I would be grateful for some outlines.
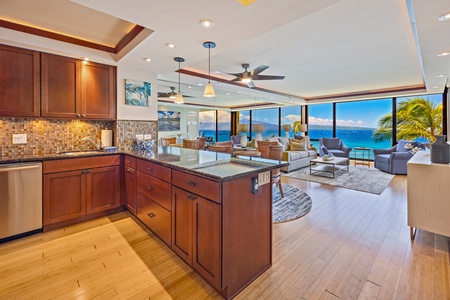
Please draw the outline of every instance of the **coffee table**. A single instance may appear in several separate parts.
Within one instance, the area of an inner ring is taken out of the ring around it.
[[[315,175],[325,177],[329,177],[328,174],[331,174],[332,178],[335,178],[337,172],[346,170],[348,173],[349,167],[349,158],[335,157],[331,160],[324,160],[320,157],[310,161],[310,175]]]
[[[357,164],[367,166],[370,168],[370,160],[369,162],[370,156],[370,152],[372,149],[373,148],[363,147],[354,147],[354,165],[356,166]],[[358,151],[362,152],[362,158],[358,159],[357,157],[357,153]],[[367,152],[367,160],[365,156],[365,155]]]

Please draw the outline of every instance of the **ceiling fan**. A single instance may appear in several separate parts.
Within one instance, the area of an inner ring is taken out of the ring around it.
[[[230,75],[237,77],[231,81],[239,81],[243,83],[246,83],[249,88],[251,88],[255,87],[254,80],[281,80],[285,78],[285,76],[267,75],[259,75],[260,73],[269,68],[269,66],[263,65],[261,65],[249,72],[248,69],[251,65],[244,63],[246,64],[242,64],[242,68],[244,68],[244,72],[238,73],[224,73]]]
[[[175,87],[170,87],[171,92],[158,92],[158,97],[163,98],[168,98],[172,99],[172,100],[176,98],[176,94],[177,94],[175,91]],[[183,97],[192,98],[192,96],[183,95]]]

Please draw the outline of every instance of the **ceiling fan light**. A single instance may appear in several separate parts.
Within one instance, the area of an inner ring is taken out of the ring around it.
[[[176,95],[174,103],[181,104],[185,103],[184,102],[183,96],[182,96],[181,92],[178,92]]]
[[[210,82],[206,85],[204,93],[204,97],[215,97],[215,94],[213,86]]]
[[[443,21],[450,20],[450,12],[448,13],[447,13],[443,15],[438,18],[439,21]]]
[[[169,98],[173,100],[177,99],[176,98],[176,94],[172,92],[172,94],[171,92]]]
[[[248,83],[252,81],[252,78],[247,76],[244,77],[244,76],[241,78],[241,82],[246,83]]]

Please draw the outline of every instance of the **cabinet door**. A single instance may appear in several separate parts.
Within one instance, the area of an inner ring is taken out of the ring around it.
[[[167,210],[149,198],[142,194],[138,192],[137,195],[137,217],[152,230],[155,234],[159,236],[161,240],[165,242],[170,248],[171,244],[171,212]]]
[[[129,167],[125,167],[125,186],[126,206],[129,211],[136,215],[136,210],[137,206],[136,199],[136,188],[137,190],[136,184],[137,180],[136,171],[135,169]]]
[[[39,73],[40,69],[39,52],[1,45],[0,46],[0,116],[23,117],[29,117],[40,116],[40,78]]]
[[[194,230],[193,235],[193,258],[192,267],[216,288],[221,290],[220,249],[220,226],[221,222],[220,217],[220,205],[211,201],[205,199],[198,196],[193,196],[193,225]]]
[[[80,169],[79,171],[74,171],[55,173],[44,175],[44,197],[43,201],[44,205],[44,225],[54,223],[79,217],[84,215],[86,211],[85,202],[85,196],[86,178]]]
[[[42,90],[41,111],[42,117],[49,117],[76,118],[81,117],[81,110],[80,85],[81,72],[79,60],[71,58],[43,53],[41,55],[41,82]]]
[[[120,206],[120,166],[113,166],[109,167],[96,168],[85,170],[87,178],[86,183],[86,193],[87,213],[93,213],[106,210]]]
[[[193,243],[193,215],[193,203],[192,198],[194,195],[178,188],[174,187],[172,189],[172,250],[180,257],[190,265],[192,265]]]
[[[115,108],[116,106],[116,101],[115,84],[116,80],[115,75],[115,68],[116,67],[89,62],[83,62],[81,69],[82,69],[81,87],[82,113],[83,117],[94,119],[114,119],[116,114]]]

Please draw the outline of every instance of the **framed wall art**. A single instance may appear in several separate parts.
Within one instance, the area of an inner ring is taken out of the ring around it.
[[[125,89],[126,93],[125,98],[125,105],[142,106],[149,106],[151,102],[151,83],[147,82],[125,79]]]
[[[181,112],[171,111],[162,111],[158,110],[158,131],[179,131],[180,129],[180,120]]]

